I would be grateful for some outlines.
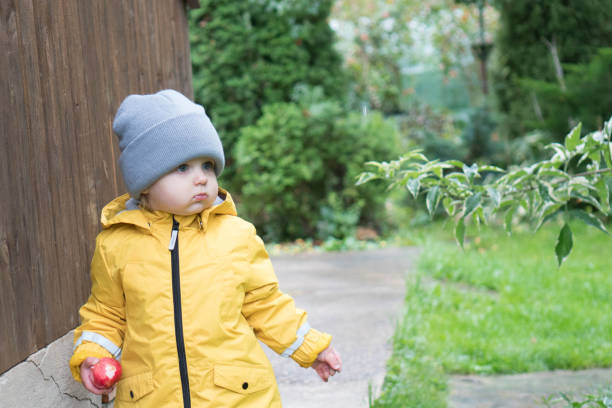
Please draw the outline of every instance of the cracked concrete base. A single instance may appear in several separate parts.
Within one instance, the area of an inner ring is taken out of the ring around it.
[[[1,407],[6,408],[79,408],[102,407],[100,398],[88,392],[78,383],[73,380],[68,366],[68,362],[71,355],[73,334],[70,332],[45,348],[40,350],[21,363],[6,372],[0,376],[0,394],[2,398]]]

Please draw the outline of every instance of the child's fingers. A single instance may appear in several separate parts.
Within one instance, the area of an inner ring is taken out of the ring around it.
[[[330,369],[328,365],[324,363],[321,362],[314,365],[313,366],[313,367],[319,376],[323,381],[327,382],[330,375]]]
[[[98,395],[105,394],[109,394],[114,388],[114,386],[110,388],[100,388],[95,385],[93,381],[93,374],[91,368],[94,365],[99,361],[99,359],[91,357],[86,358],[81,365],[80,371],[82,383],[87,390],[93,393]]]
[[[81,366],[88,369],[92,367],[99,362],[99,359],[94,357],[88,357],[82,362]]]
[[[336,371],[341,371],[342,364],[340,356],[338,352],[332,347],[330,347],[329,352],[326,357],[326,362]]]

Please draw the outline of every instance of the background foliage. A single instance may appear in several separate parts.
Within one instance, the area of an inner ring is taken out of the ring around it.
[[[353,234],[356,225],[383,226],[385,218],[383,205],[386,198],[384,185],[379,183],[364,190],[355,186],[355,178],[362,170],[362,164],[372,158],[388,159],[394,155],[397,145],[397,129],[377,112],[366,116],[356,113],[346,113],[339,103],[325,99],[319,89],[302,89],[295,103],[281,103],[264,106],[264,115],[253,125],[243,129],[237,148],[237,162],[243,181],[243,206],[255,224],[265,232],[267,238],[277,241],[309,236],[324,239],[329,237],[344,238]]]
[[[447,215],[455,219],[455,236],[459,244],[463,246],[467,221],[486,224],[496,216],[503,216],[506,230],[511,233],[513,224],[517,219],[531,222],[535,230],[556,218],[563,218],[563,226],[560,231],[555,249],[559,265],[566,259],[573,247],[573,235],[569,223],[569,219],[576,219],[607,233],[607,229],[601,217],[607,218],[610,213],[610,185],[612,181],[612,117],[604,126],[603,130],[590,133],[581,138],[581,123],[566,135],[564,144],[554,143],[546,147],[554,153],[549,159],[539,161],[527,166],[516,166],[506,170],[486,164],[469,165],[457,160],[430,160],[418,151],[412,151],[391,162],[369,162],[372,171],[361,173],[359,183],[366,183],[372,180],[381,179],[387,180],[391,187],[406,188],[415,199],[423,192],[428,212],[432,217],[441,205]]]
[[[228,163],[223,182],[237,198],[241,213],[256,224],[261,234],[271,240],[284,240],[302,237],[343,238],[352,234],[358,224],[374,227],[380,231],[386,225],[382,208],[386,198],[379,187],[357,188],[353,181],[365,161],[390,159],[389,153],[395,149],[397,136],[394,127],[377,114],[362,117],[346,110],[347,84],[340,57],[334,47],[334,35],[328,23],[332,0],[307,1],[303,0],[279,1],[252,0],[239,2],[201,0],[201,8],[190,11],[190,22],[194,83],[196,101],[204,105],[222,138]]]
[[[521,0],[499,0],[495,2],[500,14],[500,26],[496,41],[497,59],[493,67],[493,79],[499,110],[503,112],[502,131],[513,137],[519,137],[537,127],[543,127],[556,137],[563,135],[579,121],[583,121],[589,130],[596,130],[609,115],[612,107],[607,105],[605,115],[599,119],[599,126],[571,109],[586,102],[598,92],[576,96],[570,104],[564,103],[566,98],[541,100],[531,82],[521,82],[525,79],[543,81],[563,87],[564,65],[569,64],[588,64],[597,53],[599,48],[612,45],[612,9],[608,0],[551,0],[543,1]],[[561,102],[562,109],[555,109],[556,102]],[[558,59],[561,71],[555,66]],[[593,78],[584,79],[592,83]]]
[[[531,90],[539,102],[540,116],[536,120],[526,121],[527,125],[534,128],[548,129],[552,134],[561,134],[566,131],[568,126],[580,120],[586,129],[592,131],[602,128],[603,122],[612,110],[612,48],[600,48],[597,52],[587,63],[579,64],[564,64],[564,87],[560,86],[558,82],[548,82],[527,78],[519,81],[522,87]]]
[[[339,35],[342,52],[350,81],[352,102],[359,107],[363,104],[388,114],[405,113],[406,105],[414,100],[415,88],[424,82],[435,81],[434,86],[427,84],[419,96],[442,88],[450,82],[456,83],[459,78],[461,86],[455,87],[449,97],[458,93],[468,99],[458,102],[464,106],[470,100],[480,97],[473,73],[465,68],[474,62],[471,50],[471,42],[478,33],[478,15],[472,12],[471,8],[450,0],[404,0],[398,1],[340,0],[335,2],[332,23]],[[485,9],[485,22],[488,29],[493,30],[496,25],[496,12],[491,6]]]
[[[370,225],[380,231],[384,228],[384,194],[370,186],[354,188],[351,178],[364,161],[387,161],[389,152],[397,148],[406,151],[421,147],[429,158],[461,161],[465,169],[473,169],[474,163],[507,167],[525,160],[542,160],[541,148],[582,120],[586,131],[598,130],[609,113],[610,92],[597,92],[601,86],[610,86],[611,52],[603,48],[610,40],[610,8],[604,7],[605,0],[532,2],[525,0],[458,1],[448,0],[362,0],[354,1],[254,0],[230,3],[214,0],[201,0],[201,8],[191,10],[190,19],[196,101],[204,105],[221,134],[228,158],[228,169],[222,182],[236,196],[242,214],[256,223],[264,236],[277,240],[310,237],[321,239],[351,236],[357,225]],[[482,40],[496,40],[491,65],[496,101],[478,94],[478,63],[470,48]],[[453,89],[453,95],[463,95],[464,105],[447,100],[435,105],[423,94],[453,81],[464,84]]]
[[[235,187],[240,184],[235,181],[234,148],[242,127],[252,124],[261,116],[263,106],[270,103],[289,102],[295,86],[301,84],[321,86],[328,97],[341,99],[344,95],[345,82],[340,63],[340,57],[333,47],[334,35],[326,20],[332,4],[332,0],[303,0],[275,1],[253,0],[234,2],[215,0],[201,0],[201,7],[190,11],[189,18],[195,100],[204,106],[222,137],[228,163],[226,182]]]

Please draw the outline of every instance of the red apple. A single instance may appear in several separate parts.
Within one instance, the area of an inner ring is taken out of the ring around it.
[[[99,362],[92,367],[93,379],[94,384],[99,388],[110,388],[121,378],[122,370],[120,363],[116,360],[112,358],[101,358]]]

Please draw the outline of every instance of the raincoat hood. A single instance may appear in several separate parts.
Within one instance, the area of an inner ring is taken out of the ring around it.
[[[131,198],[129,194],[125,194],[114,199],[103,208],[100,220],[102,225],[105,229],[114,225],[125,224],[130,224],[146,230],[150,230],[152,222],[162,221],[167,219],[171,219],[172,215],[162,211],[151,211],[138,207],[137,203]],[[237,216],[236,208],[230,194],[226,191],[220,188],[218,197],[213,206],[210,207],[197,214],[188,216],[174,215],[181,225],[189,225],[195,221],[202,221],[202,227],[205,228],[211,215],[228,215]]]

